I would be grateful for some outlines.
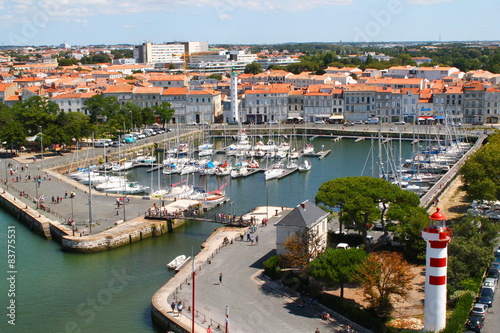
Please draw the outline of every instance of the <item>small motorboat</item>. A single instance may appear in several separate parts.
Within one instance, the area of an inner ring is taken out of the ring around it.
[[[176,271],[180,270],[181,267],[192,257],[187,257],[184,255],[179,255],[169,263],[167,265],[168,268]]]

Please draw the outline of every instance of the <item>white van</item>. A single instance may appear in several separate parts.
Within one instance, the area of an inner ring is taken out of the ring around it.
[[[346,243],[338,243],[336,247],[338,249],[349,249],[349,245]]]
[[[369,118],[366,122],[365,120],[365,124],[378,124],[379,122],[379,118],[375,117],[371,118]]]

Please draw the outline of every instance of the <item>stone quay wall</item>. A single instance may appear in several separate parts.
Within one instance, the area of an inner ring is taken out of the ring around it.
[[[61,242],[63,250],[70,252],[91,253],[109,250],[139,241],[149,237],[158,236],[166,232],[166,224],[153,224],[146,222],[135,222],[131,221],[117,226],[113,228],[92,236],[82,236],[69,234],[62,237]]]
[[[1,206],[14,216],[22,223],[35,233],[47,239],[51,239],[50,227],[51,223],[58,223],[49,219],[24,203],[19,200],[14,196],[8,192],[4,190],[1,191],[4,192],[0,194],[0,206]]]

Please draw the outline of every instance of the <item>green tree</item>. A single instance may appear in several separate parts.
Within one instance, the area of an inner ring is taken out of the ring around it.
[[[367,256],[366,252],[360,249],[338,249],[328,248],[325,252],[321,254],[309,264],[309,272],[312,277],[329,285],[339,285],[341,290],[340,297],[344,299],[344,284],[354,281],[354,274],[357,270],[359,265],[365,260]]]
[[[500,200],[500,135],[496,134],[489,137],[488,143],[468,159],[460,169],[459,172],[462,177],[463,184],[463,188],[466,192],[469,199],[474,200]]]
[[[77,61],[79,60],[72,58],[63,58],[58,60],[58,66],[72,66],[79,62]]]
[[[244,68],[244,73],[249,74],[255,74],[253,75],[263,72],[262,67],[259,63],[255,62],[253,62],[251,63],[246,65],[245,70]]]
[[[20,146],[25,144],[26,133],[24,128],[22,124],[15,120],[11,120],[6,123],[6,125],[0,133],[0,140],[6,142],[6,147],[10,148],[12,153],[14,149],[18,149]]]
[[[160,123],[163,124],[169,123],[176,111],[172,108],[170,103],[166,102],[162,102],[162,104],[161,105],[157,105],[153,107],[153,110],[156,116],[158,116]]]
[[[101,122],[107,118],[114,116],[120,108],[120,105],[116,97],[113,96],[105,97],[101,94],[97,94],[84,101],[84,106],[90,115],[90,122],[94,123],[101,119]]]
[[[222,80],[222,75],[220,74],[212,74],[208,76],[207,79],[214,79],[220,81]]]
[[[316,203],[320,203],[332,209],[339,209],[339,220],[341,224],[341,229],[343,224],[354,224],[355,229],[361,233],[366,251],[371,252],[383,245],[389,240],[388,227],[392,225],[391,221],[387,222],[388,216],[391,220],[398,219],[400,223],[406,223],[409,217],[419,211],[419,197],[414,193],[403,190],[398,186],[380,178],[368,177],[362,177],[351,177],[339,178],[325,182],[320,187],[316,195]],[[368,232],[373,226],[376,221],[380,221],[384,235],[372,244],[367,238]]]
[[[449,256],[448,273],[448,293],[451,294],[457,290],[467,289],[467,282],[471,280],[475,280],[479,281],[482,277],[486,268],[493,257],[492,250],[495,245],[500,227],[497,223],[487,218],[477,216],[475,217],[468,215],[454,222],[450,226],[453,231],[453,238],[448,247]]]
[[[25,101],[16,103],[11,110],[16,120],[20,122],[26,130],[28,135],[34,135],[39,132],[39,127],[46,128],[55,121],[60,111],[57,104],[45,98],[38,96],[34,96]]]

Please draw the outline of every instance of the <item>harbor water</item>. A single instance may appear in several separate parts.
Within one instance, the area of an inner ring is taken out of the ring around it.
[[[0,210],[0,247],[3,253],[7,252],[7,227],[15,226],[15,258],[17,271],[15,285],[15,326],[9,325],[7,316],[9,301],[6,297],[1,297],[1,306],[4,312],[0,327],[0,332],[161,332],[151,323],[151,296],[173,275],[166,267],[167,263],[180,254],[190,255],[198,252],[202,243],[218,225],[214,223],[189,221],[171,233],[139,242],[110,251],[92,254],[78,254],[62,252],[58,243],[45,240],[34,234],[4,211]],[[312,171],[292,174],[282,179],[265,182],[263,173],[257,173],[245,178],[232,179],[228,177],[220,179],[214,176],[194,177],[196,185],[205,186],[209,191],[214,190],[226,183],[225,190],[231,200],[206,214],[213,214],[224,211],[228,214],[243,214],[255,207],[268,205],[292,207],[307,199],[313,201],[318,188],[323,182],[338,177],[368,175],[378,175],[376,156],[372,158],[370,152],[373,146],[369,139],[356,143],[352,140],[317,139],[313,141],[316,151],[331,149],[331,153],[322,160],[311,157]],[[159,177],[154,173],[148,173],[146,167],[133,169],[129,173],[129,180],[136,180],[145,185],[157,188],[159,178],[161,183],[177,182],[180,178]],[[1,295],[6,295],[11,285],[7,278],[8,267],[5,253],[1,266],[3,274],[0,284]],[[403,143],[402,156],[407,159],[411,154],[410,143]],[[394,156],[398,156],[398,144],[394,144]]]

